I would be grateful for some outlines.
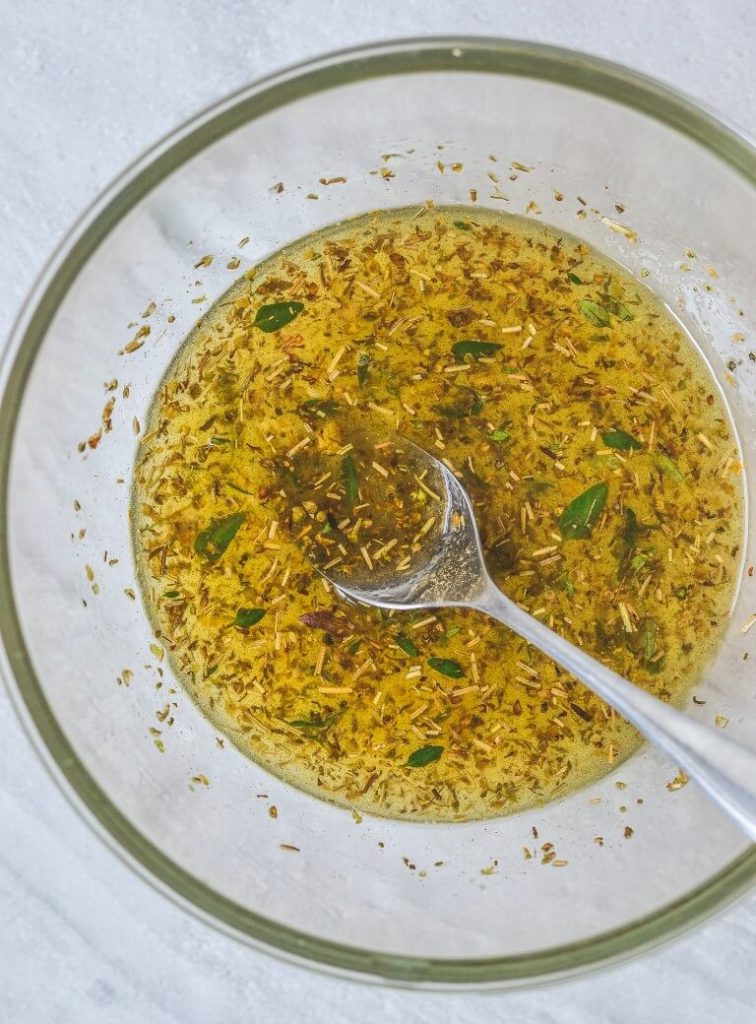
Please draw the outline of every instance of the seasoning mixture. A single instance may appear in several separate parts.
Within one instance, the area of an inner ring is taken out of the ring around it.
[[[531,221],[465,208],[383,212],[339,225],[278,253],[234,284],[191,333],[158,391],[137,465],[132,506],[136,551],[147,608],[181,681],[217,727],[260,763],[297,786],[342,805],[393,817],[446,821],[498,815],[545,802],[604,774],[637,746],[639,736],[608,707],[538,651],[478,612],[391,613],[344,604],[312,567],[355,557],[402,572],[435,523],[439,500],[420,474],[405,473],[396,433],[429,449],[458,473],[472,497],[491,573],[509,597],[615,669],[666,700],[682,701],[720,634],[733,597],[742,535],[741,465],[726,410],[711,377],[678,323],[646,288],[588,246]],[[358,443],[353,426],[367,417],[378,440]]]

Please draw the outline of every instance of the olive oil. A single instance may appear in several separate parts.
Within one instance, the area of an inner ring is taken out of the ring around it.
[[[637,747],[638,735],[608,707],[534,648],[478,613],[451,610],[392,614],[344,604],[311,564],[356,557],[382,570],[401,573],[434,525],[435,494],[422,477],[393,482],[402,469],[393,438],[404,435],[446,461],[471,493],[490,570],[505,592],[529,611],[646,689],[669,701],[682,702],[719,637],[733,597],[742,532],[741,466],[726,409],[710,374],[678,322],[648,289],[587,245],[528,220],[465,207],[375,213],[303,239],[236,282],[190,334],[155,397],[136,472],[133,501],[135,547],[146,605],[180,679],[217,727],[266,768],[313,794],[362,811],[420,820],[455,821],[508,813],[556,798],[610,770]],[[373,451],[356,442],[355,424],[373,422]]]

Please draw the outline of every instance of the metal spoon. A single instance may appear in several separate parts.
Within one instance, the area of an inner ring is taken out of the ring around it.
[[[471,502],[464,488],[444,464],[403,437],[402,446],[427,473],[444,506],[439,528],[428,534],[419,555],[406,574],[390,573],[377,567],[346,576],[335,569],[322,573],[344,597],[360,603],[399,610],[448,607],[473,608],[494,618],[540,649],[611,705],[680,767],[732,818],[752,840],[756,841],[756,754],[644,691],[567,641],[502,594],[487,572]]]

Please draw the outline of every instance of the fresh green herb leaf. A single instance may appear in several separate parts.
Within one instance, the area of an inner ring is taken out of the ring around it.
[[[212,676],[217,671],[218,665],[216,664],[209,667],[208,668],[205,674],[205,677],[208,678]]]
[[[665,658],[656,656],[658,651],[658,624],[653,620],[647,617],[643,624],[640,638],[641,650],[641,655],[645,668],[653,673],[657,673],[661,672],[664,666]]]
[[[605,504],[608,494],[608,486],[604,481],[589,488],[572,501],[566,508],[560,517],[559,524],[561,534],[564,539],[582,539],[589,536],[592,528],[598,520]]]
[[[570,599],[574,598],[576,591],[573,581],[569,572],[565,572],[561,578],[562,580],[564,589],[567,595]]]
[[[640,450],[642,447],[642,443],[630,434],[618,429],[612,429],[602,432],[602,440],[607,446],[615,449],[624,451],[629,450]]]
[[[291,323],[304,310],[304,304],[297,301],[281,302],[264,305],[258,309],[254,321],[254,325],[266,333],[272,333]]]
[[[195,541],[195,552],[206,559],[211,563],[217,562],[222,556],[246,519],[246,513],[234,513],[218,521],[199,533]]]
[[[460,362],[464,362],[466,356],[471,356],[473,360],[477,360],[483,356],[492,356],[504,346],[498,343],[475,340],[462,340],[452,344],[452,351],[456,359]]]
[[[427,664],[434,670],[448,677],[457,679],[463,678],[465,674],[463,668],[455,661],[451,659],[437,658],[429,658]]]
[[[416,657],[420,655],[420,650],[411,638],[403,634],[398,634],[395,639],[399,647],[410,657]]]
[[[632,553],[636,545],[639,531],[639,526],[636,513],[629,507],[625,507],[624,511],[625,521],[622,536],[627,558]]]
[[[634,314],[624,303],[610,296],[602,296],[603,305],[588,299],[578,300],[577,306],[590,322],[599,327],[607,327],[611,325],[612,315],[621,321],[634,321]],[[601,337],[597,340],[606,340]]]
[[[331,400],[318,398],[312,398],[303,402],[299,408],[305,415],[312,416],[318,416],[322,418],[332,415],[338,411],[340,405],[336,402]]]
[[[436,745],[430,745],[415,750],[409,757],[406,763],[407,766],[415,768],[420,767],[424,767],[438,760],[443,753],[444,747]]]
[[[663,453],[657,453],[654,458],[656,464],[662,472],[677,482],[682,482],[684,477],[678,466],[670,457]]]
[[[350,505],[354,503],[358,496],[359,486],[357,467],[354,458],[351,453],[346,453],[342,460],[342,477],[346,494],[346,500]]]
[[[621,537],[622,543],[622,555],[620,561],[620,568],[629,568],[634,571],[643,566],[649,560],[647,555],[634,556],[635,549],[639,538],[649,533],[651,527],[639,521],[636,514],[630,507],[626,506],[624,510],[624,524]]]
[[[570,281],[575,284],[583,284],[582,279],[578,275],[573,272],[568,272],[567,276]]]
[[[461,632],[461,627],[458,626],[448,627],[443,636],[444,641],[447,642],[454,636]]]
[[[358,358],[357,367],[357,381],[360,386],[364,386],[367,382],[372,361],[371,357],[366,353],[361,353]]]
[[[602,327],[609,326],[611,322],[611,317],[608,310],[589,299],[582,299],[578,301],[577,306],[590,322],[597,326]]]
[[[492,431],[489,436],[492,440],[496,442],[502,443],[510,439],[510,432],[506,429],[500,429]]]
[[[453,222],[453,224],[457,229],[467,231],[472,229],[472,225],[468,222],[458,220]]]
[[[265,616],[267,610],[260,608],[241,608],[237,610],[234,622],[234,626],[245,629],[255,625]]]
[[[223,437],[217,436],[212,436],[209,443],[214,446],[222,446],[227,445],[231,443],[231,439]]]
[[[180,592],[175,590],[165,591],[163,597],[169,600],[172,600],[180,597]]]
[[[356,653],[360,648],[362,644],[362,638],[357,638],[349,643],[347,647],[347,652],[352,655]]]

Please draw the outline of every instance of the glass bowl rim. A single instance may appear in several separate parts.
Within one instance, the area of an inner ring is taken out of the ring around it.
[[[152,886],[209,924],[255,948],[293,963],[348,978],[398,986],[440,989],[499,988],[543,984],[611,965],[650,949],[687,930],[745,893],[756,880],[756,846],[746,851],[716,875],[681,898],[625,926],[582,941],[515,956],[480,959],[434,959],[381,953],[326,940],[292,929],[243,908],[187,873],[144,837],[119,811],[79,760],[48,705],[24,643],[11,589],[7,527],[8,479],[16,420],[28,377],[47,330],[70,285],[100,243],[138,201],[187,160],[238,127],[295,100],[354,82],[397,74],[462,71],[528,77],[567,86],[621,103],[669,126],[708,149],[756,187],[756,148],[744,133],[670,87],[617,64],[576,51],[526,41],[477,37],[424,37],[388,41],[341,50],[291,66],[256,81],[192,117],[161,140],[125,169],[78,219],[41,272],[17,318],[0,359],[0,671],[12,703],[43,763],[83,819],[121,859]]]

